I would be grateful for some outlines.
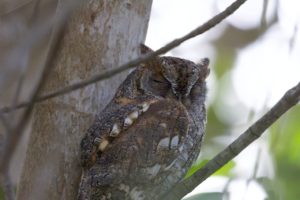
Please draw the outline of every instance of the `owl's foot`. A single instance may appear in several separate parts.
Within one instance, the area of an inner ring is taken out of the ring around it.
[[[91,176],[91,186],[94,187],[106,186],[112,184],[116,177],[115,177],[108,173],[104,173],[106,174],[99,174]]]

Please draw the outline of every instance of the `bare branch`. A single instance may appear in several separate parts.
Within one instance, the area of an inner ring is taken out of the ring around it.
[[[48,94],[42,96],[35,99],[34,103],[39,102],[62,95],[81,88],[102,80],[107,79],[121,72],[134,67],[157,56],[165,53],[178,46],[182,43],[207,31],[222,21],[230,15],[240,7],[243,3],[248,0],[237,0],[229,6],[223,11],[189,33],[182,37],[174,40],[158,50],[141,57],[128,62],[122,65],[117,68],[107,72],[95,75],[89,79],[70,85],[58,90]],[[0,109],[0,112],[9,112],[29,105],[30,101],[28,102],[22,102],[15,107],[4,107]]]
[[[287,91],[284,96],[280,99],[278,103],[273,106],[269,111],[258,120],[233,142],[226,148],[211,160],[208,163],[189,178],[180,182],[168,193],[164,199],[171,200],[176,199],[180,199],[188,193],[192,191],[195,187],[201,183],[231,160],[243,150],[250,144],[262,135],[265,130],[269,127],[280,117],[286,112],[300,101],[300,82],[296,86]]]

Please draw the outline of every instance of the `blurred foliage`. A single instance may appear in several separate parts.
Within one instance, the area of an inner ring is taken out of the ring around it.
[[[279,187],[277,185],[276,187],[276,182],[275,182],[271,179],[266,177],[262,177],[260,178],[254,179],[254,181],[255,181],[261,185],[265,190],[267,192],[268,196],[266,200],[272,200],[281,199],[280,197],[280,193],[275,189]]]
[[[207,119],[208,123],[206,129],[206,136],[209,139],[213,138],[219,135],[223,135],[226,131],[230,129],[230,126],[219,119],[215,112],[215,110],[211,107],[210,107],[207,112]],[[214,102],[215,105],[218,102]]]
[[[4,194],[1,186],[0,188],[0,200],[4,200]]]
[[[282,198],[279,199],[295,200],[299,199],[300,195],[299,185],[300,179],[300,106],[298,105],[282,117],[278,122],[273,125],[271,129],[270,148],[273,154],[274,159],[274,163],[276,171],[276,175],[275,180],[277,184],[277,189],[281,193],[278,195]]]
[[[223,193],[219,192],[213,192],[209,193],[205,193],[197,194],[187,198],[184,198],[184,200],[221,200],[223,199],[222,195],[223,197]]]
[[[235,54],[233,50],[224,49],[221,47],[217,49],[217,53],[218,57],[214,66],[214,71],[218,79],[220,79],[226,72],[230,71],[233,65],[234,60],[235,56]]]
[[[254,181],[263,187],[268,196],[267,200],[298,200],[300,197],[299,183],[300,185],[300,104],[283,116],[270,128],[267,137],[259,140],[268,140],[271,155],[275,171],[275,178],[259,177],[245,178],[245,182]],[[226,80],[222,79],[227,73],[231,77],[234,64],[236,60],[238,51],[242,48],[255,42],[278,21],[275,17],[270,23],[252,30],[240,30],[229,25],[221,36],[212,43],[216,51],[216,55],[213,68],[215,79],[214,87],[216,95],[208,110],[208,122],[206,130],[205,145],[205,149],[210,148],[214,152],[209,152],[202,156],[198,162],[194,164],[188,172],[185,178],[189,177],[208,162],[207,158],[211,159],[215,155],[222,149],[222,144],[216,144],[215,138],[222,136],[232,141],[232,134],[236,129],[237,124],[225,122],[217,114],[218,104],[223,100],[221,88],[223,91]],[[242,179],[231,172],[237,164],[232,160],[213,175],[227,177],[232,181],[238,178]],[[214,194],[210,193],[201,193],[203,194],[192,196],[186,200],[207,199],[222,199],[222,195],[219,193]],[[261,114],[249,108],[249,113],[244,113],[248,118],[248,122],[252,121],[258,118]],[[239,112],[237,104],[237,110],[226,108],[228,117],[232,116],[234,112]],[[226,92],[234,90],[231,85],[225,86]],[[226,140],[223,147],[229,144]]]

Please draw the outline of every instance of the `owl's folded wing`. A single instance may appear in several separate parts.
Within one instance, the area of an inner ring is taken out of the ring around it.
[[[152,104],[146,112],[139,116],[133,124],[119,136],[108,142],[109,143],[105,149],[97,156],[94,164],[87,172],[91,180],[89,181],[93,187],[105,186],[125,182],[134,184],[146,182],[153,180],[161,173],[166,173],[170,165],[172,165],[178,156],[185,137],[188,131],[189,117],[184,107],[176,101],[170,100],[161,100]]]

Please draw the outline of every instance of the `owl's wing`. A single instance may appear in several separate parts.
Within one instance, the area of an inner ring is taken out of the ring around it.
[[[119,136],[108,142],[107,148],[98,155],[95,162],[92,167],[88,169],[85,173],[92,187],[105,186],[125,182],[128,184],[136,184],[149,181],[153,179],[161,173],[167,170],[170,165],[175,161],[179,153],[185,137],[188,131],[189,122],[189,118],[185,108],[179,103],[173,100],[160,100],[151,104],[148,110],[139,116],[129,128],[121,133]]]
[[[120,137],[126,130],[130,128],[135,121],[143,114],[148,110],[151,104],[157,101],[156,99],[151,99],[146,100],[140,99],[118,98],[117,100],[108,105],[96,119],[92,126],[88,130],[81,142],[81,164],[83,168],[90,168],[96,161],[97,157],[109,147],[115,139]]]

